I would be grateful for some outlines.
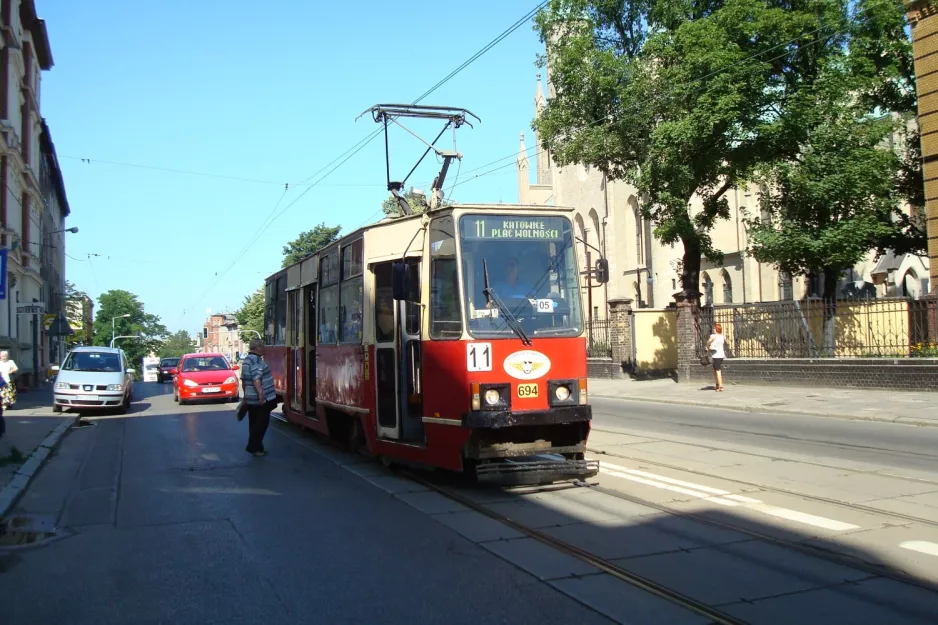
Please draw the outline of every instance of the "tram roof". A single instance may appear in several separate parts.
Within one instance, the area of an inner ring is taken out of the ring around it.
[[[290,268],[301,264],[313,256],[330,250],[339,245],[360,236],[367,231],[418,220],[425,214],[444,214],[457,210],[488,211],[495,212],[518,211],[568,213],[573,213],[576,208],[563,206],[547,206],[539,204],[497,204],[467,203],[449,205],[419,214],[385,218],[371,224],[360,227],[353,231],[348,233],[314,253],[307,256],[267,276],[264,283],[287,273]]]

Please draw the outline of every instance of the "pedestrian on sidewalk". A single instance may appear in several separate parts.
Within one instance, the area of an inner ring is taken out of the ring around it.
[[[711,354],[712,364],[714,372],[715,384],[715,391],[723,392],[722,373],[722,363],[725,357],[725,340],[721,323],[714,323],[714,333],[710,335],[706,345]]]
[[[263,443],[270,419],[270,413],[277,405],[275,388],[272,374],[269,367],[259,353],[264,344],[262,340],[255,338],[249,342],[249,352],[241,364],[241,376],[244,396],[241,402],[247,410],[249,422],[249,437],[246,451],[256,456],[262,456],[266,454]]]
[[[15,403],[17,398],[16,389],[13,376],[18,371],[18,367],[15,362],[10,358],[7,349],[0,351],[0,376],[6,384],[0,390],[0,398],[2,398],[2,407],[5,409],[12,407]]]
[[[6,426],[5,421],[3,414],[3,410],[2,403],[0,403],[0,438],[2,438],[5,433]],[[7,386],[4,378],[0,375],[0,393]]]

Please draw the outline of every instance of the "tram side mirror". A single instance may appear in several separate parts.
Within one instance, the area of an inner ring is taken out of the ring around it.
[[[609,278],[609,269],[608,260],[604,258],[599,258],[595,264],[595,271],[596,279],[599,284],[604,284],[608,282]]]

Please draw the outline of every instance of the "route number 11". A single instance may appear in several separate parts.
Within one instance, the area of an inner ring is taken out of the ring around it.
[[[467,345],[467,371],[473,372],[484,371],[492,371],[492,356],[491,343],[471,343]]]

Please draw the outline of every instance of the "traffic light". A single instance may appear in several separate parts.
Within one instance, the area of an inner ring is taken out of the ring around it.
[[[609,278],[609,270],[608,261],[604,258],[599,258],[595,264],[595,271],[596,279],[599,284],[604,284],[608,282]]]

